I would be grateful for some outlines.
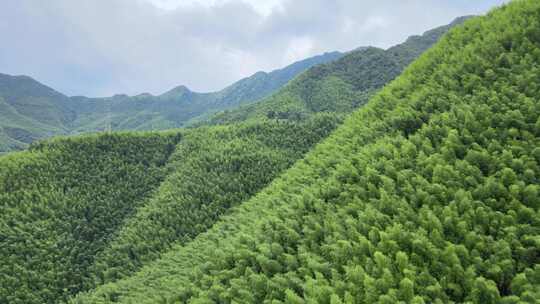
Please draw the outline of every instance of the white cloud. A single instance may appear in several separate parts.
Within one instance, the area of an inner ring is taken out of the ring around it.
[[[272,70],[306,57],[334,50],[344,51],[367,45],[387,47],[403,41],[408,35],[419,34],[433,27],[449,23],[454,17],[484,11],[491,6],[506,0],[409,0],[405,1],[385,0],[372,1],[358,0],[120,0],[18,0],[14,1],[0,1],[0,36],[2,40],[0,51],[0,72],[29,75],[67,94],[110,95],[117,93],[137,94],[146,91],[157,94],[182,84],[198,91],[217,90],[241,78],[261,70]]]
[[[285,51],[285,60],[288,62],[292,62],[300,60],[307,57],[313,53],[314,43],[310,37],[300,37],[290,41]]]
[[[222,5],[227,2],[236,1],[240,1],[248,4],[254,8],[257,12],[264,16],[268,16],[275,10],[281,8],[283,0],[141,0],[148,2],[157,7],[161,9],[168,10],[172,10],[196,6],[213,7],[217,6]]]

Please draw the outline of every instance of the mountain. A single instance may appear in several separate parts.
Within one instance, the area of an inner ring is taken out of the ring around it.
[[[54,303],[63,302],[76,293],[128,277],[167,254],[173,246],[187,245],[225,216],[230,216],[247,201],[260,192],[336,128],[343,118],[343,113],[325,111],[297,119],[255,119],[224,125],[174,130],[163,133],[115,133],[54,139],[32,144],[29,150],[0,157],[0,202],[10,206],[0,217],[0,260],[7,261],[0,270],[0,302],[19,303]],[[186,87],[178,87],[167,93],[173,96],[193,94]],[[83,100],[76,111],[91,113],[92,104]],[[340,94],[329,94],[326,102],[330,105],[340,102]],[[374,64],[367,60],[351,61],[351,65]],[[146,93],[135,97],[142,102],[152,96]],[[118,95],[114,99],[128,99],[133,97]],[[116,293],[111,293],[109,298],[113,301]],[[360,104],[349,104],[351,109]],[[316,78],[311,83],[318,85]],[[353,70],[359,67],[347,67]]]
[[[37,139],[47,137],[56,134],[66,134],[65,124],[71,120],[74,114],[70,107],[69,98],[38,82],[26,76],[11,76],[0,73],[0,152],[9,151],[26,147],[29,143]]]
[[[185,126],[209,116],[215,112],[236,107],[243,104],[247,104],[269,95],[277,90],[299,74],[313,66],[339,59],[343,54],[336,52],[330,52],[294,63],[282,69],[276,70],[269,73],[259,72],[249,77],[240,80],[220,91],[209,93],[202,93],[194,92],[183,86],[176,87],[163,94],[156,96],[147,93],[135,96],[117,95],[107,98],[97,98],[75,97],[76,102],[85,104],[85,110],[79,113],[77,120],[73,123],[73,127],[76,132],[85,132],[105,129],[110,124],[112,130],[161,130]]]
[[[473,18],[450,32],[361,108],[348,117],[342,125],[300,161],[252,198],[235,208],[208,230],[186,243],[178,244],[131,277],[104,285],[89,293],[80,294],[72,303],[483,303],[535,303],[540,296],[539,235],[540,119],[540,87],[535,84],[540,75],[540,1],[513,1],[481,17]]]
[[[196,93],[183,86],[177,87],[161,95],[141,94],[136,96],[118,95],[106,98],[68,97],[26,76],[12,76],[0,73],[0,153],[26,148],[33,141],[51,136],[108,130],[160,130],[176,128],[204,118],[216,112],[252,102],[273,93],[297,75],[315,65],[332,61],[343,56],[338,52],[332,52],[302,60],[269,73],[259,72],[249,77],[242,79],[220,91],[211,93]]]
[[[412,36],[402,43],[385,50],[373,47],[363,47],[348,53],[339,59],[332,62],[315,66],[293,80],[277,93],[257,102],[235,109],[217,114],[204,123],[221,124],[253,119],[257,120],[266,118],[275,119],[301,119],[314,113],[327,112],[342,114],[347,114],[367,101],[371,95],[400,74],[404,68],[430,47],[447,31],[454,26],[461,24],[471,16],[465,16],[456,19],[450,24],[433,29],[420,36]]]
[[[185,243],[210,227],[231,208],[248,199],[263,188],[320,140],[328,135],[342,119],[339,115],[322,113],[299,121],[275,120],[250,121],[227,126],[205,127],[189,130],[172,131],[174,138],[151,135],[118,134],[60,139],[31,145],[30,151],[0,159],[0,163],[6,164],[6,170],[0,173],[0,180],[6,183],[4,189],[11,189],[3,198],[5,202],[17,201],[16,207],[3,220],[21,224],[21,229],[9,229],[4,231],[2,258],[20,269],[15,273],[3,268],[5,282],[26,278],[28,285],[18,288],[10,283],[5,284],[9,288],[0,291],[0,298],[12,302],[20,301],[26,303],[55,302],[100,283],[113,281],[131,274],[145,264],[156,259],[174,243]],[[123,173],[133,177],[150,168],[157,168],[158,175],[138,190],[145,191],[129,195],[125,193],[141,186],[134,180],[119,178]],[[83,113],[104,117],[106,112],[96,115],[92,102],[82,97],[69,99],[68,105],[77,104],[75,121],[84,117]],[[110,104],[119,107],[120,111],[129,111],[130,102],[137,106],[154,97],[148,94],[132,97],[117,95],[112,99],[125,101]],[[178,97],[185,100],[193,98],[194,93],[187,88],[180,86],[160,96],[165,100]],[[13,249],[27,253],[34,258],[32,263],[9,257]],[[125,165],[127,154],[134,154],[135,167]],[[136,147],[150,144],[161,150],[147,150],[149,147]],[[10,180],[17,180],[20,186],[13,188]],[[146,160],[152,155],[159,156],[157,161]],[[46,220],[51,217],[63,219],[59,222]],[[286,72],[292,75],[298,67],[293,66],[293,70]],[[24,195],[40,199],[27,200]],[[283,78],[278,72],[271,77]],[[175,152],[171,152],[171,145],[176,145]],[[86,181],[85,173],[93,178]],[[30,242],[34,248],[25,248]],[[86,165],[96,169],[87,170]],[[76,204],[74,209],[68,202]],[[123,168],[117,172],[114,167]],[[45,175],[36,172],[49,172]]]
[[[276,91],[298,75],[314,66],[334,61],[342,57],[345,54],[338,52],[325,53],[325,54],[309,58],[292,64],[282,69],[276,70],[269,73],[259,72],[248,78],[241,80],[227,88],[224,89],[223,94],[228,98],[222,98],[220,103],[225,103],[230,108],[249,102],[253,102],[271,94]]]
[[[129,274],[141,267],[143,262],[153,260],[174,241],[187,240],[210,227],[222,213],[253,195],[269,183],[336,127],[338,121],[332,116],[322,115],[307,122],[277,122],[253,123],[149,133],[106,133],[53,139],[31,145],[28,151],[10,153],[0,158],[0,261],[0,303],[52,303],[65,302],[70,296],[94,286],[94,279],[106,281]],[[185,221],[176,221],[181,216]]]
[[[259,183],[256,188],[249,180],[261,181],[247,173],[253,169],[246,165],[241,169],[235,168],[233,178],[227,176],[230,169],[229,162],[240,161],[239,154],[246,158],[249,153],[254,153],[259,145],[255,143],[250,144],[251,148],[242,148],[243,153],[231,153],[229,149],[231,135],[248,130],[262,137],[266,136],[273,141],[278,140],[297,149],[301,149],[302,153],[295,154],[294,160],[300,159],[307,149],[326,136],[343,120],[343,114],[316,109],[303,119],[250,119],[217,127],[220,132],[214,133],[216,129],[206,126],[193,129],[197,137],[195,148],[191,148],[194,154],[174,158],[179,160],[177,168],[158,195],[138,214],[128,221],[108,247],[96,259],[94,270],[97,284],[117,280],[137,270],[144,264],[157,258],[173,243],[184,242],[209,228],[223,214],[227,213],[230,207],[248,199],[266,183]],[[195,158],[195,154],[206,159],[197,165],[206,169],[195,186],[185,180],[192,178],[200,170],[182,169]],[[274,176],[292,164],[284,158],[273,165],[280,170],[275,171],[266,166],[262,173],[266,176]],[[349,62],[349,69],[354,70],[361,70],[364,65],[373,66],[379,61],[371,62],[368,57],[364,60]],[[451,27],[461,23],[463,18],[449,25],[428,33],[437,33],[439,38]],[[326,96],[328,105],[342,102],[340,94]],[[413,48],[409,45],[405,50],[425,48],[426,40],[413,39],[420,47]],[[338,73],[344,64],[328,67],[329,73]],[[319,84],[316,77],[311,82],[315,88]],[[435,44],[436,40],[431,34],[428,41]],[[353,109],[359,105],[351,103],[348,107]],[[221,134],[216,139],[210,140],[214,134]],[[251,163],[258,171],[262,168]],[[251,157],[241,162],[253,161]],[[216,176],[208,172],[220,172]],[[206,192],[209,188],[213,189],[213,193]],[[273,134],[275,127],[280,130]],[[313,77],[308,70],[306,75]],[[264,99],[261,104],[270,102]],[[303,127],[297,130],[297,124]],[[229,130],[228,136],[223,130]],[[190,185],[188,192],[185,185]],[[330,69],[338,67],[335,71]],[[231,185],[231,180],[236,181]]]

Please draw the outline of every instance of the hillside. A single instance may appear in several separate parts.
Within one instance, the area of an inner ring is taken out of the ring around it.
[[[6,196],[3,200],[19,207],[13,209],[10,220],[25,228],[6,231],[9,247],[28,253],[34,261],[11,259],[9,250],[2,253],[14,268],[5,268],[3,277],[10,286],[0,292],[0,298],[12,303],[28,303],[57,302],[83,290],[126,277],[159,257],[175,244],[186,244],[209,228],[233,207],[252,197],[297,160],[317,142],[328,135],[342,119],[343,114],[334,112],[316,114],[317,111],[325,112],[324,108],[314,108],[311,114],[299,120],[291,119],[249,120],[225,126],[207,127],[171,132],[182,138],[173,152],[167,147],[168,162],[159,162],[159,179],[140,189],[149,195],[138,196],[124,195],[138,185],[129,179],[125,185],[111,184],[109,190],[100,190],[109,175],[121,178],[122,174],[143,174],[139,170],[114,172],[118,162],[103,145],[112,145],[111,149],[117,149],[115,141],[108,143],[108,135],[78,137],[78,141],[102,148],[85,148],[76,158],[74,148],[63,148],[62,162],[31,170],[45,170],[52,173],[43,176],[43,185],[36,189],[29,186],[40,182],[29,182],[16,191],[27,196]],[[70,156],[82,164],[72,165],[73,178],[85,181],[84,195],[80,198],[78,193],[64,196],[61,191],[57,194],[60,202],[70,201],[84,206],[84,215],[80,210],[59,222],[43,220],[45,228],[35,230],[33,223],[26,227],[27,218],[40,217],[43,212],[40,208],[59,209],[51,217],[60,216],[72,207],[56,203],[47,195],[38,209],[33,208],[31,197],[39,197],[67,180],[55,181],[66,172],[56,173],[59,169],[66,170],[71,162]],[[113,207],[124,211],[115,214],[117,220],[109,226],[110,220],[88,220],[86,213],[104,212],[101,207],[94,209],[96,202],[84,196],[93,194],[87,189],[93,189],[105,195],[105,201],[113,200],[120,195],[126,196]],[[64,240],[63,230],[66,226],[95,232],[96,226],[103,230],[99,236],[70,243]],[[349,71],[361,69],[361,65],[378,64],[368,56],[361,56],[362,60],[350,61],[331,67],[325,67],[325,73],[336,75],[346,64]],[[115,112],[144,111],[145,98],[153,98],[149,95],[140,95],[135,102],[125,95],[114,98],[127,100]],[[106,115],[93,112],[93,104],[79,98],[76,109],[77,113],[91,113],[100,117],[87,116],[88,123],[101,124]],[[101,176],[98,180],[84,180],[84,165],[93,162],[101,163],[96,170],[107,168],[98,173],[88,172],[91,176]],[[331,94],[326,97],[328,106],[340,103],[352,109],[359,105],[348,100],[340,100],[340,94]],[[172,96],[193,94],[186,87],[178,87],[162,96],[165,100]],[[48,240],[35,248],[26,248],[33,243],[21,243],[22,239],[44,239]],[[146,136],[158,136],[150,133],[137,135],[138,142],[130,142],[134,147],[144,143]],[[27,278],[28,287],[17,287],[13,278]],[[35,165],[28,153],[22,153],[20,158],[25,159],[30,168]],[[314,78],[310,83],[315,87],[319,85],[317,74],[309,74],[305,79]],[[419,39],[412,50],[425,48],[426,39]],[[57,139],[55,146],[70,146],[71,140]],[[135,155],[139,162],[153,154],[149,153]],[[19,179],[18,174],[24,174],[22,169],[11,175],[11,179]],[[54,160],[54,155],[47,153],[42,158]],[[136,114],[129,123],[138,124]],[[347,72],[339,77],[352,76],[353,72]],[[144,166],[156,166],[144,161]],[[76,120],[85,116],[76,114]],[[446,29],[436,32],[440,36]],[[47,274],[40,277],[42,269]],[[49,146],[46,142],[38,146]],[[13,160],[6,157],[6,163]],[[62,260],[59,265],[54,260]],[[120,189],[111,192],[116,186]]]
[[[8,195],[5,200],[14,204],[16,198],[23,215],[13,212],[12,220],[26,228],[22,230],[9,230],[6,234],[13,240],[23,240],[22,232],[29,234],[30,239],[45,237],[52,240],[34,250],[29,256],[41,256],[31,263],[16,259],[10,262],[15,268],[5,271],[4,278],[9,282],[18,277],[27,279],[34,288],[12,287],[0,293],[0,299],[7,299],[11,303],[27,303],[56,302],[97,285],[117,280],[132,274],[142,266],[158,258],[173,245],[186,243],[209,228],[233,207],[250,198],[301,157],[315,144],[329,134],[344,117],[341,113],[314,114],[301,120],[251,120],[224,126],[208,127],[176,131],[182,137],[166,164],[160,162],[159,182],[146,184],[149,195],[142,197],[128,196],[117,202],[116,208],[128,208],[129,212],[122,212],[117,222],[106,229],[104,233],[84,240],[72,247],[66,242],[57,245],[58,224],[48,223],[45,230],[38,230],[40,234],[35,234],[33,228],[26,227],[24,218],[39,216],[42,211],[26,207],[31,201]],[[92,153],[81,152],[82,162],[96,170],[107,168],[104,172],[112,176],[120,176],[127,173],[116,172],[114,166],[110,167],[106,160],[110,158],[110,151],[95,151],[91,149]],[[115,105],[119,107],[111,112],[145,111],[145,100],[150,94],[136,97],[118,96],[114,98],[126,100]],[[74,225],[80,229],[94,231],[94,224],[103,228],[110,221],[81,222],[82,214],[78,213],[64,221],[63,225]],[[70,101],[77,105],[75,119],[80,121],[83,113],[98,115],[91,101],[73,97]],[[112,183],[111,187],[123,187],[117,192],[104,191],[105,200],[113,199],[139,184],[127,179],[125,186]],[[186,87],[178,87],[159,97],[168,100],[175,96],[194,95]],[[58,205],[45,197],[40,207],[70,210],[70,205]],[[87,122],[74,124],[92,123],[99,127],[108,116],[102,113],[98,117],[86,116]],[[26,192],[39,197],[46,190],[30,188],[28,183],[15,192]],[[70,263],[51,266],[49,256],[58,258],[62,254],[68,257]],[[55,175],[44,175],[43,188],[56,187]],[[74,203],[91,207],[94,202],[69,196]],[[13,172],[11,167],[1,174],[17,179],[20,171]],[[72,166],[77,179],[85,172],[80,166]],[[75,150],[71,149],[63,157],[68,165]],[[88,189],[103,187],[91,179],[87,184]],[[106,141],[107,135],[99,135],[95,144]],[[69,276],[72,280],[66,281],[55,277],[61,274]],[[16,241],[14,247],[20,246],[21,251],[31,250]],[[36,266],[47,274],[40,277],[34,269]],[[329,96],[328,103],[332,105],[339,96]],[[131,127],[136,128],[138,116],[134,114]],[[51,165],[45,170],[55,172],[59,169]],[[289,75],[293,74],[300,68],[293,65]],[[132,149],[138,149],[139,142],[132,142]],[[145,134],[141,134],[139,143],[144,143]],[[88,140],[84,136],[78,139],[81,143]],[[360,66],[364,61],[349,62]],[[28,154],[23,153],[22,159],[28,158]],[[141,100],[134,103],[130,98]],[[86,207],[85,212],[94,212]],[[64,138],[55,141],[63,143]],[[94,142],[92,135],[88,141]],[[358,105],[347,106],[351,109]],[[95,153],[100,154],[93,160]]]
[[[364,47],[348,53],[336,61],[313,67],[292,81],[280,91],[259,102],[235,109],[217,114],[209,120],[209,124],[221,124],[252,119],[258,120],[266,118],[273,119],[287,119],[300,120],[315,113],[324,112],[340,114],[347,114],[366,102],[372,94],[399,75],[404,68],[435,43],[445,33],[451,28],[462,23],[470,17],[459,17],[448,25],[443,26],[430,30],[419,36],[411,36],[404,42],[385,50],[373,47]]]
[[[220,91],[209,93],[196,93],[183,86],[177,87],[161,95],[140,94],[136,96],[118,95],[107,98],[68,97],[44,85],[29,77],[0,74],[0,153],[23,149],[36,140],[56,135],[73,134],[106,130],[110,127],[114,130],[161,130],[179,127],[204,118],[216,112],[252,102],[275,92],[298,74],[315,65],[332,61],[343,56],[338,52],[332,52],[306,59],[269,73],[261,72],[240,80]]]
[[[102,286],[90,293],[78,295],[71,303],[436,303],[534,303],[540,297],[539,234],[540,118],[540,90],[535,81],[540,75],[540,2],[531,0],[513,2],[482,17],[474,18],[451,32],[361,108],[349,117],[341,127],[283,175],[189,243],[177,245],[155,262],[149,264],[132,277]]]
[[[116,280],[131,273],[144,264],[155,259],[172,244],[179,241],[183,243],[209,228],[215,221],[231,207],[248,199],[286,168],[305,153],[317,142],[328,135],[342,119],[343,115],[334,112],[321,114],[322,109],[315,109],[311,115],[301,120],[261,120],[249,119],[247,123],[236,123],[216,128],[201,127],[193,130],[188,137],[192,141],[183,141],[178,147],[180,155],[172,158],[171,167],[175,168],[163,185],[161,193],[119,232],[120,236],[115,239],[96,262],[94,275],[98,284]],[[446,26],[426,33],[423,39],[417,39],[412,43],[407,42],[400,50],[420,50],[440,37],[450,26]],[[277,145],[291,145],[285,150],[289,156],[274,158],[272,165],[258,164],[260,158],[244,152],[248,151],[266,154]],[[368,57],[364,60],[347,61],[350,70],[362,69],[362,65],[377,64]],[[340,95],[329,95],[326,100],[329,105],[341,102]],[[230,162],[241,162],[243,170],[238,171],[237,166],[230,168]],[[261,146],[259,141],[277,140],[281,141]],[[201,172],[197,185],[191,183],[196,176],[194,172]],[[236,140],[239,134],[244,134],[241,145]],[[327,67],[328,73],[340,73],[339,68],[334,71]],[[359,105],[351,104],[347,106],[352,109]],[[318,85],[316,77],[312,82],[314,86]],[[458,20],[451,25],[459,24],[462,20]],[[184,147],[190,147],[187,154]],[[294,157],[289,153],[295,150]],[[335,67],[343,67],[343,63]]]
[[[143,263],[155,259],[174,242],[185,242],[208,228],[232,207],[253,195],[269,183],[336,127],[338,121],[332,116],[322,115],[306,122],[276,122],[252,123],[155,133],[117,133],[55,139],[35,144],[27,151],[9,154],[0,158],[0,203],[3,211],[0,218],[0,260],[5,261],[0,266],[0,303],[63,303],[69,296],[92,287],[97,283],[118,279],[140,268]]]
[[[55,303],[80,290],[95,254],[104,248],[110,235],[122,224],[160,183],[166,175],[164,167],[180,136],[171,132],[166,134],[117,134],[58,139],[32,146],[29,151],[13,153],[0,157],[0,239],[0,303]]]
[[[92,272],[98,284],[116,280],[132,273],[148,262],[157,258],[173,244],[187,242],[209,228],[224,214],[230,209],[254,195],[302,156],[318,142],[336,128],[339,120],[330,115],[318,115],[311,119],[302,123],[290,122],[273,122],[237,124],[226,126],[198,128],[188,131],[169,161],[169,174],[156,193],[133,217],[129,219],[104,251],[97,258]]]
[[[0,153],[8,151],[21,149],[37,139],[46,137],[56,134],[66,134],[65,124],[72,118],[73,113],[69,107],[69,99],[65,96],[39,83],[28,77],[22,76],[13,76],[0,74]]]

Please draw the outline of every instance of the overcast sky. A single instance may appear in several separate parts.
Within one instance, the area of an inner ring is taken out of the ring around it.
[[[146,92],[158,94],[178,85],[185,85],[196,91],[208,91],[217,90],[241,78],[260,70],[269,71],[310,56],[334,50],[345,51],[368,45],[386,47],[402,42],[409,35],[421,33],[431,28],[451,22],[455,17],[471,14],[480,14],[506,1],[501,0],[298,0],[14,0],[1,0],[0,5],[0,73],[29,75],[67,95],[107,96],[117,93],[136,94]]]

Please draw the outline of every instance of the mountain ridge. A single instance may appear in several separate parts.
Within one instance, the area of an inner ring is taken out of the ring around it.
[[[472,16],[463,16],[454,19],[451,23],[428,30],[421,35],[412,35],[403,42],[386,49],[375,47],[362,47],[350,52],[345,53],[342,57],[334,61],[312,67],[294,79],[278,92],[256,102],[230,110],[218,113],[202,124],[224,124],[253,119],[302,119],[318,112],[329,112],[341,114],[348,114],[355,108],[365,103],[371,95],[400,74],[404,68],[438,40],[440,36],[453,27],[462,23]],[[332,99],[333,103],[327,101]]]
[[[258,72],[242,79],[218,91],[205,93],[194,92],[184,85],[177,86],[157,96],[147,93],[130,96],[123,94],[117,94],[109,97],[95,98],[83,96],[67,96],[43,84],[31,77],[24,75],[14,76],[0,73],[0,95],[18,114],[18,124],[7,120],[0,122],[0,153],[23,148],[29,144],[28,139],[36,140],[53,135],[64,135],[100,131],[110,128],[114,130],[160,130],[180,127],[190,123],[190,120],[202,119],[216,111],[236,106],[241,103],[248,103],[274,92],[299,73],[314,65],[334,60],[343,55],[338,52],[329,52],[295,62],[283,68],[267,72]],[[24,134],[31,135],[22,137],[16,134]],[[9,130],[17,130],[15,133]]]

